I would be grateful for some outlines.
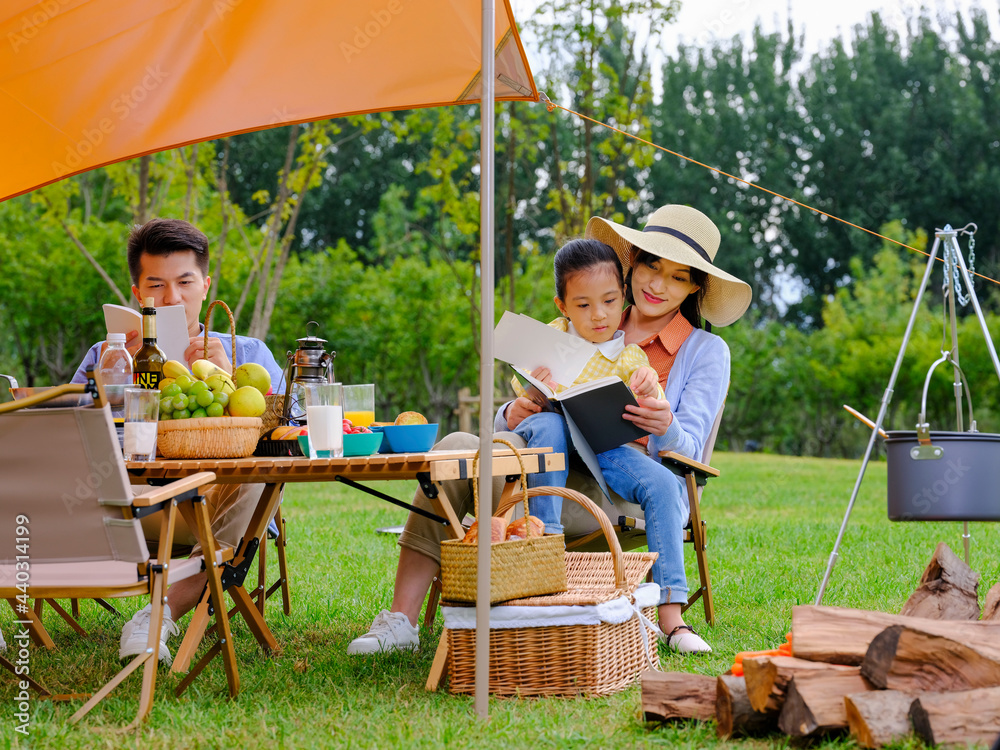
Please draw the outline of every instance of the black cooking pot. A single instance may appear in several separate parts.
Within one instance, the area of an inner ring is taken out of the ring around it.
[[[975,432],[929,432],[930,451],[923,451],[916,431],[889,431],[886,439],[888,478],[888,517],[895,521],[921,520],[928,521],[1000,521],[1000,435]],[[919,457],[921,452],[929,453],[928,457]]]
[[[964,373],[951,358],[950,352],[943,352],[942,357],[932,365],[925,380],[921,408],[916,431],[890,431],[886,439],[888,478],[888,517],[895,521],[923,520],[928,521],[1000,521],[1000,434],[978,433]],[[961,378],[969,408],[970,432],[932,432],[925,419],[927,390],[934,368],[946,361],[950,361]]]

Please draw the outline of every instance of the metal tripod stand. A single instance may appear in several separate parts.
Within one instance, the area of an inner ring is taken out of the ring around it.
[[[939,252],[944,246],[945,283],[943,288],[947,299],[947,314],[951,337],[951,349],[949,359],[954,363],[954,382],[958,431],[962,432],[962,378],[959,370],[957,325],[955,301],[959,292],[956,276],[960,275],[975,310],[995,371],[1000,380],[1000,364],[972,283],[972,278],[958,245],[956,237],[960,234],[974,235],[976,229],[973,223],[956,231],[949,225],[935,232],[935,239],[892,372],[881,402],[880,407],[846,511],[815,600],[816,606],[821,603],[834,566],[839,556],[839,550],[875,444],[893,394],[893,390],[913,329],[922,298]],[[968,522],[965,521],[963,537],[966,561],[969,557],[969,543]]]

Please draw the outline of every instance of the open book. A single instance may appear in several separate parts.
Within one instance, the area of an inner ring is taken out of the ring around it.
[[[557,394],[520,367],[512,366],[516,376],[525,388],[534,387],[549,400],[542,408],[561,412],[567,419],[572,434],[575,428],[582,436],[591,450],[596,454],[619,446],[649,434],[632,423],[622,418],[628,404],[638,405],[634,395],[621,379],[615,376],[604,377],[568,388]],[[574,435],[574,445],[578,444]]]
[[[184,354],[190,343],[186,315],[183,305],[156,307],[156,320],[157,344],[168,360],[176,360],[186,364]],[[121,333],[127,336],[133,331],[142,332],[142,315],[132,308],[114,304],[103,304],[107,333]]]
[[[543,408],[559,412],[565,417],[573,446],[605,493],[609,495],[596,455],[647,435],[645,431],[622,417],[628,404],[637,405],[637,401],[625,383],[617,376],[609,376],[567,388],[557,394],[545,384],[532,377],[529,372],[543,366],[549,369],[556,383],[571,383],[578,377],[589,360],[598,350],[595,345],[568,333],[562,332],[526,316],[505,312],[495,331],[494,356],[510,364],[517,378],[527,388],[534,386],[547,400]]]

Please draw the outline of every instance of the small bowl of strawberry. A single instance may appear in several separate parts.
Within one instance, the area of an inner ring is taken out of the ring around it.
[[[356,426],[346,417],[343,421],[344,443],[344,457],[372,455],[377,452],[382,442],[383,436],[381,432],[373,432],[368,427]]]

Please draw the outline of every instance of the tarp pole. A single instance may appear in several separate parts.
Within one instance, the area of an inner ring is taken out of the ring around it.
[[[481,286],[480,435],[479,494],[480,500],[479,519],[481,532],[478,538],[478,569],[476,604],[475,673],[474,703],[476,714],[484,720],[489,718],[489,667],[490,561],[491,537],[488,520],[492,513],[492,465],[494,360],[493,352],[494,300],[494,159],[495,0],[482,0],[482,30],[480,184]]]

